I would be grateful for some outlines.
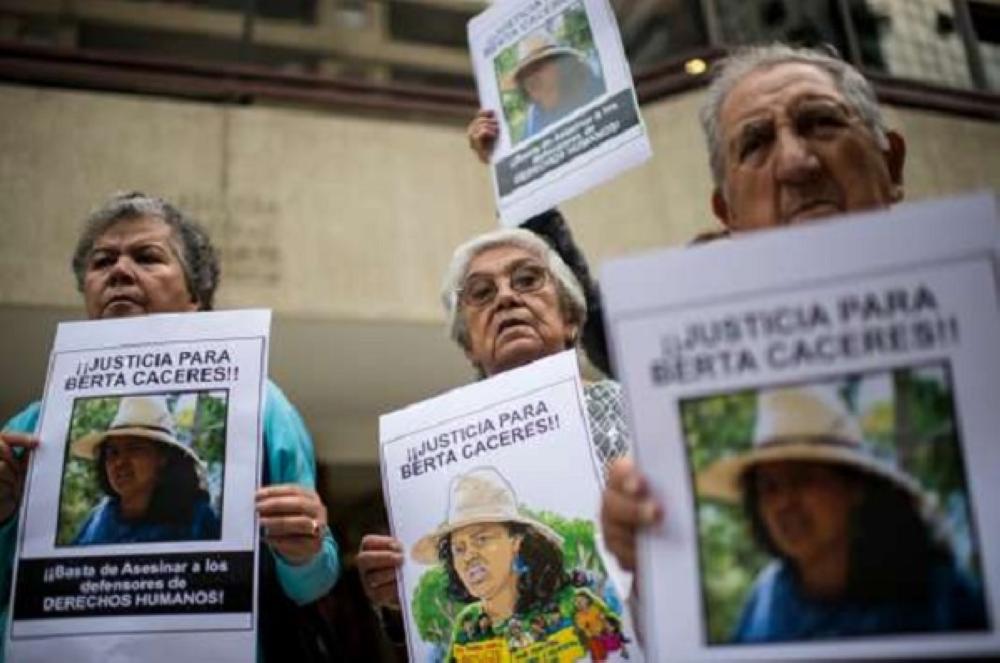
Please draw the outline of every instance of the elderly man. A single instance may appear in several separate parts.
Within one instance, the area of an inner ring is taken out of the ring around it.
[[[217,254],[204,230],[167,201],[137,193],[116,196],[88,218],[71,261],[88,319],[103,319],[151,314],[211,310],[220,272]],[[261,643],[265,658],[277,660],[295,656],[288,620],[292,610],[282,608],[281,603],[305,604],[320,598],[335,584],[340,567],[336,545],[326,526],[326,510],[314,490],[315,474],[312,441],[298,413],[277,386],[268,380],[264,404],[264,484],[256,496],[256,507],[272,555],[261,556]],[[24,480],[28,452],[40,443],[35,436],[41,405],[35,402],[9,421],[0,437],[0,572],[3,607],[0,619],[7,620],[11,567],[15,551],[16,515]]]
[[[903,198],[902,175],[906,146],[900,134],[886,129],[871,85],[852,66],[822,52],[775,45],[741,50],[724,61],[708,92],[701,119],[708,145],[715,188],[712,197],[712,210],[728,231],[733,233],[797,223],[839,214],[887,207]],[[602,503],[602,524],[607,545],[625,568],[635,569],[635,532],[662,520],[664,508],[650,497],[644,477],[627,458],[612,465]]]

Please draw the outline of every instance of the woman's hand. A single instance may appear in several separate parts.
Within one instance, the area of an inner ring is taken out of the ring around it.
[[[469,145],[482,163],[488,164],[499,133],[499,124],[493,110],[480,109],[467,128],[467,134]]]
[[[23,491],[30,450],[36,448],[39,443],[38,437],[30,435],[3,431],[0,435],[0,523],[7,521],[18,509]],[[20,458],[15,457],[14,448],[20,448],[26,451]]]
[[[267,543],[287,561],[297,565],[306,563],[321,550],[327,523],[327,511],[316,492],[295,484],[282,484],[260,488],[256,494],[256,507]]]
[[[386,535],[368,534],[363,537],[357,558],[357,562],[363,587],[368,599],[376,606],[386,606],[398,609],[400,604],[396,575],[396,569],[402,565],[404,558],[402,544],[396,539]]]
[[[610,467],[606,486],[602,495],[601,522],[606,546],[616,557],[623,568],[629,571],[636,570],[636,537],[639,529],[659,523],[663,517],[663,508],[650,497],[648,485],[642,474],[636,469],[632,460],[626,457],[614,461]]]

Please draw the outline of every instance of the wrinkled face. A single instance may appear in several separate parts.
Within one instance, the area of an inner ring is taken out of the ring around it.
[[[561,57],[549,57],[534,63],[525,68],[520,76],[521,85],[531,100],[546,110],[552,110],[558,106],[562,95],[561,86]]]
[[[124,317],[154,313],[184,312],[198,310],[198,305],[189,292],[171,229],[165,222],[154,217],[144,217],[137,219],[124,219],[113,224],[95,241],[87,261],[83,285],[83,294],[88,317],[92,319]]]
[[[833,549],[838,549],[849,543],[851,511],[861,502],[863,488],[828,464],[811,462],[783,461],[761,464],[754,473],[759,513],[775,546],[798,565],[803,567]]]
[[[520,547],[521,537],[510,533],[505,525],[494,523],[468,525],[452,532],[450,542],[453,562],[456,572],[468,592],[477,599],[489,599],[504,589],[516,588],[517,577],[513,570],[513,563]]]
[[[166,456],[159,443],[148,439],[138,437],[117,436],[108,438],[103,444],[104,466],[109,483],[113,490],[126,502],[138,497],[150,496],[155,488],[160,472],[166,463]]]
[[[888,206],[902,198],[901,178],[903,151],[902,138],[891,133],[890,147],[884,152],[856,112],[850,107],[828,72],[804,63],[787,63],[749,73],[729,92],[720,110],[720,130],[725,161],[723,195],[717,192],[713,200],[716,215],[734,231],[795,223],[836,214]]]
[[[523,365],[565,349],[576,336],[576,326],[566,322],[560,306],[557,288],[553,277],[549,274],[540,288],[531,292],[518,292],[511,284],[511,274],[518,274],[518,268],[528,264],[544,268],[543,262],[534,254],[522,248],[508,245],[490,248],[480,253],[470,262],[462,287],[468,288],[484,279],[491,280],[497,289],[495,297],[485,305],[460,304],[468,333],[468,346],[465,350],[467,357],[488,376]]]

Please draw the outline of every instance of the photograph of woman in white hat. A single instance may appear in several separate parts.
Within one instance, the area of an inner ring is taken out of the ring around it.
[[[586,583],[566,570],[562,536],[551,527],[521,509],[510,484],[494,467],[480,467],[454,477],[450,483],[446,519],[440,526],[417,541],[410,550],[413,560],[428,565],[438,564],[445,570],[448,597],[465,605],[454,618],[444,661],[479,661],[486,652],[508,661],[513,647],[523,656],[540,656],[547,661],[558,650],[558,661],[605,660],[611,651],[627,652],[619,618]],[[575,626],[579,595],[587,597],[586,609],[600,612],[609,626],[599,639],[590,637]],[[522,626],[536,622],[552,624],[548,630],[530,632]],[[593,659],[594,646],[604,655]],[[474,630],[464,625],[476,623],[480,626]]]
[[[501,52],[495,62],[512,144],[534,137],[572,113],[605,93],[605,86],[599,62],[583,6],[579,4],[571,7],[561,15],[554,17],[546,27],[530,33],[513,46]]]
[[[736,576],[721,569],[764,563],[739,602],[706,599],[706,611],[717,632],[707,637],[716,642],[749,643],[797,641],[868,635],[895,635],[987,629],[987,623],[973,534],[968,527],[962,538],[972,554],[960,565],[931,495],[917,478],[902,470],[895,460],[905,449],[887,442],[878,448],[866,440],[858,419],[848,408],[843,395],[863,382],[856,378],[823,384],[761,390],[755,398],[751,448],[694,464],[698,510],[703,586],[707,595]],[[963,486],[949,491],[952,508],[968,523],[968,505],[951,415],[942,413],[939,421],[920,424],[938,428],[936,439],[912,442],[906,450],[914,464],[931,468],[923,474],[940,483],[942,472],[957,473]],[[868,382],[883,384],[883,393],[866,412],[869,426],[888,428],[893,439],[914,427],[898,392],[893,402],[892,385],[900,386],[900,376],[884,372]],[[711,549],[727,536],[719,524],[724,515],[717,505],[741,505],[756,546],[711,568]],[[684,425],[689,448],[706,439],[688,410]],[[906,383],[933,387],[944,383],[904,369]],[[722,398],[692,404],[704,414],[724,403]],[[922,417],[933,410],[924,403]],[[725,406],[736,412],[733,399]]]
[[[206,485],[206,467],[189,440],[184,442],[178,434],[166,397],[160,395],[125,396],[119,400],[114,418],[106,430],[89,432],[70,442],[69,452],[73,457],[93,462],[97,481],[103,495],[78,528],[70,545],[116,544],[220,539],[220,519],[211,505]],[[81,416],[82,408],[75,408],[74,417]]]

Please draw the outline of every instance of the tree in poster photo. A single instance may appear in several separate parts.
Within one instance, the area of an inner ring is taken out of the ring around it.
[[[731,502],[742,502],[758,545],[774,559],[758,573],[730,637],[731,642],[773,642],[866,635],[986,629],[985,608],[979,582],[956,562],[954,554],[934,523],[932,505],[918,481],[869,449],[856,418],[850,414],[837,390],[828,385],[767,390],[758,395],[752,450],[718,459],[697,474],[698,497]]]
[[[454,618],[443,661],[479,661],[483,655],[508,656],[515,651],[524,656],[551,656],[558,652],[558,661],[605,660],[610,652],[628,653],[619,618],[588,586],[587,580],[566,572],[562,537],[549,526],[519,508],[512,488],[494,467],[481,467],[455,477],[450,484],[446,522],[414,544],[411,557],[423,564],[440,564],[445,572],[444,598],[465,604]]]
[[[95,461],[98,482],[106,495],[89,514],[73,541],[73,545],[114,544],[165,541],[212,540],[220,538],[220,522],[211,505],[205,485],[205,466],[192,447],[179,439],[165,398],[161,396],[133,396],[121,398],[114,420],[106,431],[90,433],[73,441],[69,449],[74,456]]]

